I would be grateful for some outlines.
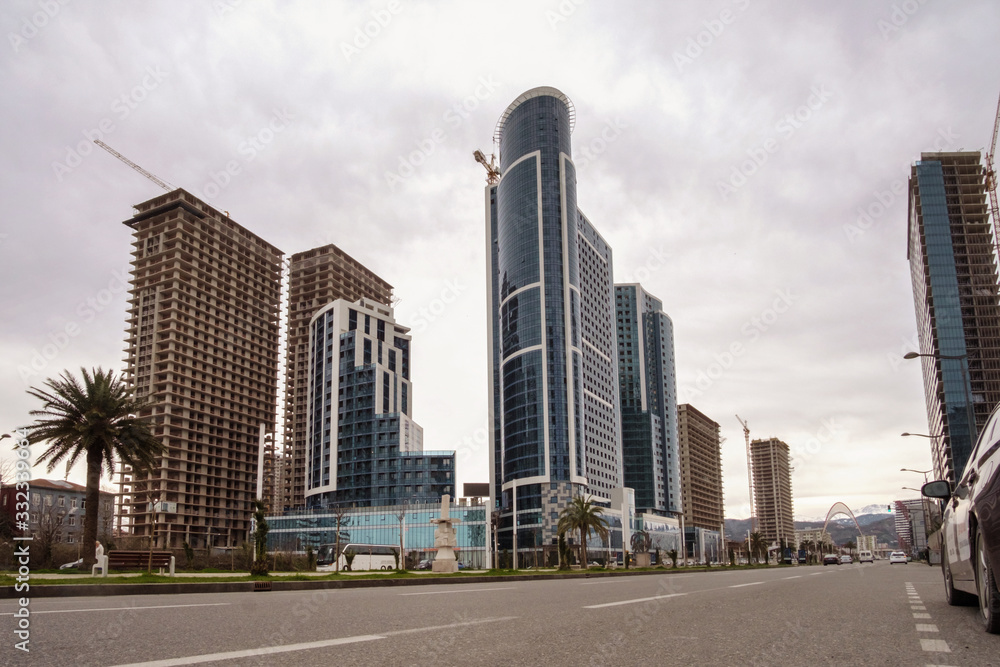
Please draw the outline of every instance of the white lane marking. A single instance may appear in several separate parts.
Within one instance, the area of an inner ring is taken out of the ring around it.
[[[674,593],[676,594],[671,594],[635,599],[585,606],[582,608],[589,609],[596,609],[645,602],[682,596],[688,595],[685,593]]]
[[[47,610],[31,611],[31,615],[62,613],[95,612],[141,610],[182,608],[218,606],[228,606],[232,603],[202,603],[200,604],[191,604],[148,606],[99,608],[57,610]],[[14,613],[0,613],[0,616],[12,616]]]
[[[736,585],[732,585],[727,588],[737,588],[758,585],[765,583],[763,582],[757,581],[759,582],[754,582]]]
[[[385,632],[380,635],[387,637],[433,631],[457,628],[483,624],[500,621],[505,621],[519,618],[515,616],[510,616],[506,617],[494,617],[434,626],[430,626]]]
[[[599,581],[595,581],[581,582],[581,585],[597,585],[611,583],[634,583],[635,580],[625,576],[621,576]],[[693,577],[695,575],[672,575],[671,580],[687,578]]]
[[[315,649],[381,639],[386,639],[382,635],[362,635],[359,636],[305,643],[218,653],[187,657],[121,665],[116,667],[177,667],[208,662],[255,657],[295,651]]]
[[[393,636],[461,627],[498,621],[511,620],[518,617],[497,617],[450,624],[387,632],[377,635],[366,635],[278,646],[262,647],[261,648],[201,655],[120,665],[115,667],[173,667],[225,660],[231,660],[322,648],[383,639]]]
[[[914,619],[930,619],[931,615],[927,613],[914,612],[912,615]]]
[[[820,572],[818,572],[810,573],[810,576],[815,576],[825,574],[824,570]]]
[[[922,605],[911,605],[911,611],[926,611],[926,606]]]
[[[784,577],[781,579],[786,580],[801,578],[802,575],[796,575],[794,576]]]
[[[938,652],[951,653],[950,648],[945,640],[935,639],[924,639],[920,639],[921,647],[924,651],[931,652]]]
[[[921,632],[940,632],[935,624],[916,624],[916,631]]]
[[[437,595],[435,594],[449,594],[473,592],[484,592],[515,589],[517,587],[496,587],[498,588],[474,589],[448,590],[446,591],[432,591],[409,593],[400,593],[399,596]]]

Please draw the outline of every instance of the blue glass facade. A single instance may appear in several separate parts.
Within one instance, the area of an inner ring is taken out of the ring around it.
[[[404,502],[436,502],[445,494],[454,494],[455,456],[452,451],[423,451],[421,428],[412,420],[409,370],[410,340],[405,328],[395,323],[387,306],[360,301],[354,305],[340,299],[318,312],[311,321],[309,390],[308,449],[305,499],[308,509],[325,508],[339,505],[368,506],[392,505]]]
[[[615,285],[624,477],[624,485],[634,489],[637,511],[674,515],[683,511],[680,483],[680,470],[677,428],[676,379],[672,322],[662,310],[662,303],[635,284]]]
[[[575,183],[570,162],[570,110],[562,99],[546,93],[523,100],[506,114],[500,135],[500,165],[503,176],[497,187],[497,276],[500,284],[501,382],[504,449],[502,483],[535,477],[569,481],[571,474],[571,414],[582,411],[574,395],[567,326],[577,314],[567,313],[569,289],[578,288],[576,244],[565,242],[575,236]],[[565,190],[568,206],[563,209],[562,198]]]
[[[621,423],[618,390],[612,249],[577,208],[576,171],[572,161],[571,134],[576,114],[567,96],[553,88],[536,88],[519,96],[501,116],[495,136],[500,152],[500,179],[486,188],[490,311],[492,407],[492,499],[497,516],[501,549],[546,550],[546,560],[555,552],[557,516],[575,495],[586,494],[600,504],[609,503],[613,491],[622,487]]]
[[[955,481],[962,475],[979,429],[983,426],[1000,398],[1000,386],[995,369],[1000,368],[1000,307],[998,303],[994,241],[989,223],[979,153],[925,153],[910,171],[909,254],[921,355],[929,355],[922,358],[925,392],[935,475]]]
[[[573,485],[584,483],[583,392],[581,380],[579,264],[577,254],[576,174],[571,159],[572,106],[566,97],[556,89],[542,88],[527,92],[505,110],[497,129],[502,177],[496,185],[488,187],[487,232],[490,243],[490,274],[493,405],[493,498],[499,517],[501,543],[510,549],[514,542],[514,514],[516,506],[519,545],[550,543],[553,535],[551,512],[544,509],[554,496],[561,502],[571,497]]]
[[[413,567],[420,559],[433,559],[435,551],[433,519],[440,518],[440,502],[434,503],[362,508],[345,508],[338,521],[337,513],[322,509],[288,512],[266,517],[270,528],[267,537],[269,551],[303,553],[310,546],[315,554],[322,544],[336,544],[339,527],[340,543],[399,545],[402,540],[408,566]],[[453,501],[449,509],[449,516],[454,519],[457,539],[456,557],[460,562],[473,568],[489,567],[491,550],[488,506],[479,504],[462,505]],[[634,517],[628,531],[645,530],[651,535],[651,553],[682,549],[681,534],[676,520],[642,515]],[[604,513],[609,525],[609,540],[603,541],[592,533],[588,537],[589,559],[622,561],[623,555],[622,512],[610,509]],[[555,551],[543,544],[538,526],[524,524],[519,533],[520,566],[555,564]],[[511,565],[510,546],[497,546],[500,564],[506,567]],[[543,504],[539,496],[538,507]]]

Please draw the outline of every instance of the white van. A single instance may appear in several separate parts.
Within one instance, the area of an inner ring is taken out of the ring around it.
[[[874,557],[872,551],[859,551],[859,563],[869,562],[874,563]]]

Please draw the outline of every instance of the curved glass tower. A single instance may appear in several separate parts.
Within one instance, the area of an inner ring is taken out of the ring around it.
[[[522,94],[503,113],[497,125],[495,138],[500,148],[500,182],[487,188],[490,303],[491,320],[494,448],[493,467],[494,509],[499,512],[499,549],[517,548],[512,527],[516,512],[520,547],[547,544],[554,533],[553,508],[564,507],[578,485],[586,485],[583,437],[583,401],[580,317],[581,302],[577,232],[576,174],[571,157],[570,137],[575,117],[571,101],[555,88],[541,87]]]

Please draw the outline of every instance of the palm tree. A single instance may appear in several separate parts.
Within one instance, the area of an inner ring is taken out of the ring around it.
[[[755,556],[758,563],[760,562],[762,553],[764,552],[765,548],[764,536],[759,532],[754,532],[750,534],[750,550]]]
[[[49,448],[38,458],[38,462],[48,461],[48,473],[65,460],[68,470],[83,456],[86,461],[86,502],[82,548],[84,570],[94,563],[97,537],[100,481],[103,474],[114,475],[116,459],[136,469],[153,467],[162,448],[161,443],[152,435],[148,423],[137,417],[142,405],[114,372],[98,368],[89,372],[81,367],[82,382],[66,371],[57,379],[47,379],[44,384],[48,390],[31,387],[27,393],[43,401],[43,408],[28,413],[41,418],[27,428],[27,437],[32,444],[49,442]]]
[[[581,559],[584,569],[588,569],[587,556],[587,546],[586,537],[588,532],[592,531],[603,540],[608,540],[608,522],[601,516],[603,509],[580,496],[576,496],[561,512],[558,524],[558,531],[562,533],[579,531],[581,540]]]

